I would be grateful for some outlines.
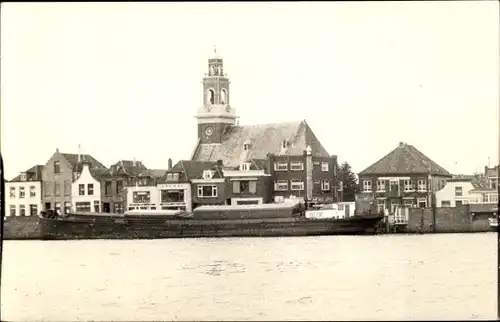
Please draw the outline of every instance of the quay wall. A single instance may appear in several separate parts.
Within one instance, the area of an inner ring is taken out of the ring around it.
[[[476,232],[486,232],[491,231],[488,219],[490,215],[489,213],[472,215],[469,209],[469,205],[464,205],[457,207],[418,208],[410,208],[409,213],[408,224],[405,232],[412,233],[453,233]]]
[[[10,216],[4,217],[3,230],[3,234],[2,238],[5,240],[12,240],[35,239],[39,239],[41,236],[41,232],[39,228],[37,216]]]

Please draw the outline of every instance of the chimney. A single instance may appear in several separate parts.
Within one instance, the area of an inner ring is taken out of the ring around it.
[[[79,143],[78,148],[78,163],[82,162],[81,161],[81,146]]]
[[[405,143],[403,142],[399,142],[399,147],[404,147],[405,145]]]
[[[170,157],[168,160],[168,170],[171,170],[172,168],[172,160]]]
[[[223,160],[217,160],[217,165],[221,167],[223,167]]]
[[[56,147],[56,152],[59,153],[59,149],[57,148]]]
[[[136,160],[134,156],[133,161],[133,167],[136,167]]]

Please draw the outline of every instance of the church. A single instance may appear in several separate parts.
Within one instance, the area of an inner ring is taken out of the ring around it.
[[[224,70],[223,58],[214,51],[214,55],[208,58],[208,71],[203,79],[203,104],[198,108],[196,117],[198,124],[198,140],[191,157],[190,161],[218,162],[222,165],[223,169],[230,170],[246,169],[245,164],[267,164],[266,174],[271,175],[274,186],[272,199],[294,195],[308,199],[319,199],[330,202],[335,201],[337,194],[337,183],[336,179],[337,157],[329,154],[315,135],[305,120],[293,122],[251,125],[239,125],[236,121],[238,117],[235,110],[231,105],[230,81]],[[307,159],[302,160],[307,155],[311,157],[311,168],[304,167]],[[310,198],[306,196],[309,189]]]

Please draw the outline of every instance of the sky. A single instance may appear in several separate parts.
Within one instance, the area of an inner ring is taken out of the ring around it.
[[[1,3],[1,148],[7,180],[36,164],[45,164],[56,150],[67,153],[87,152],[108,166],[122,159],[140,160],[149,168],[166,168],[168,157],[174,161],[190,159],[197,139],[196,109],[202,104],[202,79],[214,47],[224,60],[224,69],[230,79],[231,105],[239,116],[239,125],[306,120],[329,154],[338,156],[339,162],[349,162],[355,172],[360,172],[404,142],[411,144],[453,174],[483,172],[489,157],[491,166],[499,163],[499,5],[497,1],[407,2],[302,2],[180,3]]]

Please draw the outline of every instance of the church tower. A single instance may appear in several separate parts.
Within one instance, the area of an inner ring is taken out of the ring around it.
[[[223,65],[223,58],[219,56],[214,48],[214,55],[208,58],[208,71],[202,81],[203,87],[203,105],[197,110],[198,128],[198,136],[201,144],[221,143],[223,135],[228,127],[235,125],[237,116],[234,109],[230,105],[229,80],[224,72]]]

